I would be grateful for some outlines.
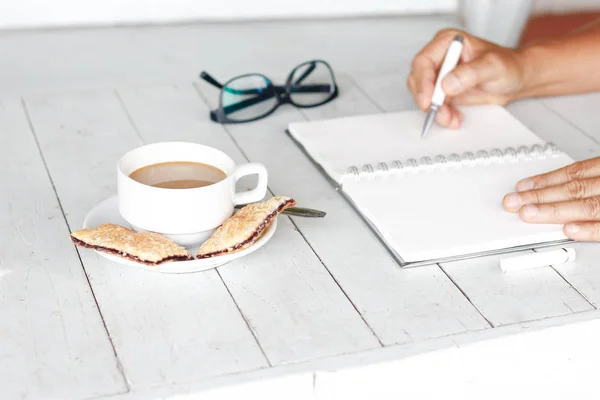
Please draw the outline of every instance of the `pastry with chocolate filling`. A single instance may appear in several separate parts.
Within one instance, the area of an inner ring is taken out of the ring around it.
[[[174,261],[193,260],[192,255],[183,247],[178,245],[169,239],[159,234],[150,232],[139,233],[119,225],[111,224],[102,224],[95,228],[87,228],[71,233],[71,239],[75,245],[111,254],[137,262],[152,266]]]
[[[245,206],[223,223],[201,247],[197,254],[197,258],[208,258],[220,255],[234,253],[242,250],[250,246],[256,242],[275,218],[286,209],[294,206],[297,203],[292,198],[286,197],[275,197],[263,203],[256,203]]]

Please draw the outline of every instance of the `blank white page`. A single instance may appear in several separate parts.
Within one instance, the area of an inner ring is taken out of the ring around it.
[[[468,151],[489,150],[495,148],[526,146],[544,143],[541,139],[533,133],[501,106],[492,105],[461,107],[465,117],[462,127],[457,130],[445,129],[434,123],[426,139],[420,139],[425,115],[422,111],[406,111],[393,113],[348,117],[318,121],[291,123],[287,130],[306,150],[315,161],[337,182],[341,183],[341,177],[349,167],[398,160],[404,161],[409,158],[433,157],[439,154],[462,153]]]
[[[387,242],[404,261],[411,262],[459,256],[480,252],[566,239],[562,231],[562,225],[525,223],[517,214],[507,213],[501,205],[504,195],[515,190],[515,184],[522,178],[559,168],[570,163],[571,159],[566,154],[555,158],[499,164],[468,166],[443,172],[421,172],[417,174],[407,173],[385,179],[381,178],[370,180],[364,178],[358,181],[347,181],[342,188],[363,215],[370,220]]]

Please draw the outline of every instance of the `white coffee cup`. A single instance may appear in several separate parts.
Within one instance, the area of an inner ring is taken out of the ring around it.
[[[196,247],[208,239],[215,229],[233,214],[235,205],[262,201],[267,191],[267,170],[262,164],[249,163],[236,166],[234,161],[224,153],[218,150],[201,144],[181,142],[164,142],[142,146],[127,153],[118,162],[117,170],[119,209],[121,216],[137,231],[149,231],[161,233],[177,243],[188,248]],[[204,187],[184,189],[169,189],[150,186],[138,182],[129,177],[133,172],[142,167],[154,164],[175,161],[199,162],[213,166],[224,172],[227,176],[224,180]],[[236,182],[244,176],[258,174],[258,183],[256,188],[250,191],[235,192]]]

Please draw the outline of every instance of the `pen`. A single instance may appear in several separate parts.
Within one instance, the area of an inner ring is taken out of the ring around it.
[[[435,118],[436,113],[443,103],[445,98],[445,94],[442,88],[441,83],[445,75],[456,67],[463,48],[463,38],[461,35],[457,35],[452,41],[446,54],[436,81],[430,107],[426,117],[422,133],[422,139],[426,136]]]

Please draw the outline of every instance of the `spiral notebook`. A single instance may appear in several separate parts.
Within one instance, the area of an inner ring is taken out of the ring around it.
[[[525,223],[517,215],[506,212],[501,206],[504,195],[515,190],[515,185],[520,179],[556,169],[572,163],[572,159],[551,143],[546,143],[517,120],[501,106],[488,105],[461,108],[465,116],[463,126],[457,130],[449,130],[434,125],[426,139],[420,138],[424,115],[420,110],[373,115],[347,117],[328,120],[292,123],[288,128],[288,133],[331,180],[384,243],[402,266],[417,266],[478,256],[553,245],[569,241],[562,231],[562,225]]]

